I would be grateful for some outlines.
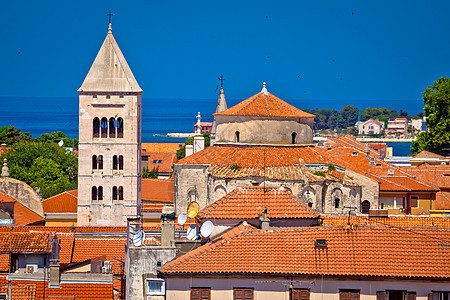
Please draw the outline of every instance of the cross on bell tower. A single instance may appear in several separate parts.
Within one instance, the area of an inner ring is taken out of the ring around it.
[[[110,9],[109,12],[107,15],[109,19],[109,32],[113,31],[112,30],[112,25],[111,27],[112,21],[112,16],[114,16],[114,13],[113,15]]]
[[[226,80],[223,76],[223,74],[220,74],[222,75],[218,78],[219,80],[220,82],[221,80],[221,88],[223,88],[223,81]]]

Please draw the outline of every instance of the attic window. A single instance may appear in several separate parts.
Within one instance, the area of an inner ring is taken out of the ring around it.
[[[119,98],[124,98],[124,95],[120,95]]]
[[[110,95],[106,95],[106,99],[110,99]]]
[[[352,156],[358,156],[358,152],[352,152]]]
[[[377,163],[376,166],[377,168],[381,168],[381,164],[379,163]]]
[[[394,170],[392,169],[388,169],[388,175],[394,175]]]
[[[315,243],[315,247],[318,248],[326,248],[327,246],[326,239],[316,239]]]
[[[161,164],[162,162],[162,160],[153,160],[153,164]]]
[[[97,95],[93,95],[94,100],[96,97],[97,99]]]

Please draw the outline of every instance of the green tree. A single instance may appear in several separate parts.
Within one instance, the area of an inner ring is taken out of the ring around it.
[[[411,147],[411,152],[418,153],[425,150],[443,155],[447,155],[449,152],[448,148],[450,148],[450,79],[445,77],[441,77],[431,86],[427,87],[423,93],[424,107],[424,115],[426,118],[427,132],[422,132],[418,134],[417,139],[413,143]]]
[[[77,189],[77,158],[70,152],[54,143],[47,143],[32,141],[22,141],[14,144],[2,157],[7,159],[11,177],[25,182],[34,188],[39,187],[41,191],[42,196],[46,198],[70,189]]]
[[[337,123],[338,127],[342,129],[345,129],[349,127],[354,126],[358,119],[358,115],[359,111],[354,105],[347,105],[340,109]]]
[[[10,146],[20,141],[28,141],[32,139],[31,135],[27,132],[21,132],[21,130],[20,129],[16,129],[15,126],[2,126],[0,129],[0,144],[5,144],[8,146]]]
[[[63,132],[59,131],[55,132],[42,134],[37,140],[37,141],[42,142],[50,142],[59,143],[62,139],[63,143],[63,147],[72,147],[76,149],[78,148],[78,139],[69,139]]]

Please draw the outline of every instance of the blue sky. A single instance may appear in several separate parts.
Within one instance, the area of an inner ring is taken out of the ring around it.
[[[421,92],[435,80],[450,73],[450,42],[448,38],[450,1],[299,1],[155,1],[151,0],[139,1],[5,1],[0,12],[0,31],[3,41],[0,50],[2,61],[0,96],[77,97],[76,91],[86,75],[107,32],[107,13],[110,8],[113,12],[113,33],[147,98],[176,98],[217,99],[218,75],[224,73],[227,99],[246,98],[261,90],[262,81],[266,81],[269,91],[285,100],[294,99],[323,108],[341,107],[346,104],[354,104],[358,107],[391,107],[407,109],[412,113],[418,113],[423,106]]]

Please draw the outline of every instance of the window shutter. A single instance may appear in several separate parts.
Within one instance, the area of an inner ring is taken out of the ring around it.
[[[339,299],[342,300],[350,300],[349,296],[349,292],[345,291],[344,293],[344,291],[340,291],[339,294]]]
[[[239,289],[234,289],[234,299],[237,300],[253,300],[253,289],[241,289],[237,288]]]
[[[406,300],[416,300],[416,292],[407,292],[406,295]]]
[[[291,295],[290,300],[309,300],[310,294],[309,290],[305,289],[292,289],[290,295]]]
[[[195,288],[191,289],[191,300],[209,300],[210,298],[210,288]]]
[[[202,289],[201,292],[201,300],[209,300],[210,298],[210,289]]]
[[[387,300],[387,292],[383,291],[378,291],[377,294],[377,300]]]
[[[433,300],[433,294],[435,293],[432,292],[430,292],[427,294],[428,300]]]
[[[192,289],[191,292],[191,300],[201,300],[200,297],[200,290],[196,289]]]
[[[360,298],[360,293],[358,292],[350,292],[350,299],[353,300],[359,300]]]
[[[245,300],[253,300],[253,289],[248,289],[244,290],[244,292]]]

